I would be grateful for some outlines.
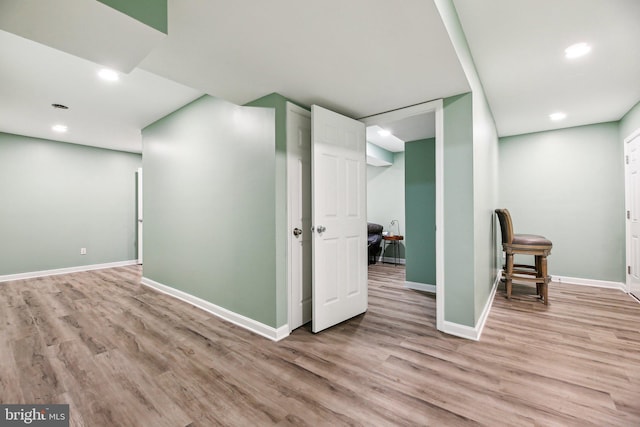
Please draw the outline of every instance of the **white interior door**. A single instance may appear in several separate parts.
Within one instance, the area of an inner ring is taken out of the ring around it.
[[[137,255],[138,259],[137,263],[141,265],[143,262],[143,208],[142,196],[143,194],[142,175],[142,168],[137,169],[137,247],[138,253]]]
[[[637,135],[625,144],[626,158],[626,166],[625,170],[626,188],[627,227],[627,283],[630,291],[635,295],[640,296],[640,175],[639,171],[640,167],[640,135]]]
[[[287,170],[288,192],[288,220],[289,228],[288,243],[289,265],[289,329],[293,330],[310,321],[312,316],[311,299],[312,295],[311,224],[311,112],[287,102]]]
[[[313,261],[312,330],[318,332],[366,311],[368,298],[367,275],[366,186],[366,151],[365,128],[363,123],[314,105],[312,109],[312,220],[314,228],[312,257]]]

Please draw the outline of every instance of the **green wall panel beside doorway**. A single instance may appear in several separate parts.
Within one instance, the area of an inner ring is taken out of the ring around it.
[[[435,138],[427,139],[409,142],[405,143],[405,203],[406,233],[408,237],[406,243],[406,280],[410,282],[432,285],[436,283],[435,205],[436,176],[435,171]]]

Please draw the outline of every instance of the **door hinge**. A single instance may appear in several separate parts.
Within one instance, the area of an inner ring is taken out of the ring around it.
[[[629,157],[627,154],[625,157],[625,163],[628,164],[629,164]]]
[[[631,275],[631,266],[628,266],[627,269],[628,275]]]
[[[630,219],[630,210],[627,210],[626,215],[627,219]]]

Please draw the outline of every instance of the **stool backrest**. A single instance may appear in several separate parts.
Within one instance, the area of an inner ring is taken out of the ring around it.
[[[512,220],[509,211],[506,209],[496,209],[495,211],[498,217],[500,223],[502,239],[502,244],[511,244],[513,239],[513,229]]]

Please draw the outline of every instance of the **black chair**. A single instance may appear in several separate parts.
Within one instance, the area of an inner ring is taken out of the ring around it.
[[[371,223],[367,223],[368,237],[368,246],[369,264],[375,264],[378,255],[381,249],[382,236],[383,226],[379,224]]]

